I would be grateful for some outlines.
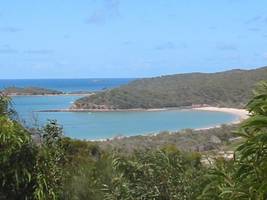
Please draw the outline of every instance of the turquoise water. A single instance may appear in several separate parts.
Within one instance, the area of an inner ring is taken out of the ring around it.
[[[36,111],[46,109],[57,109],[68,108],[79,96],[36,96],[34,97],[25,96],[21,97],[13,97],[13,104],[17,111],[21,119],[25,120],[26,124],[32,126],[37,120],[41,126],[48,119],[56,119],[59,123],[63,125],[65,135],[75,138],[82,139],[102,139],[111,138],[117,136],[128,136],[153,133],[163,131],[173,131],[188,128],[203,128],[230,122],[236,119],[237,117],[230,114],[219,112],[198,111],[182,110],[147,112],[112,112],[94,113],[84,112],[80,113],[54,112],[33,112]]]

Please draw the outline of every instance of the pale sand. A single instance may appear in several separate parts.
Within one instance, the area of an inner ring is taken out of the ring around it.
[[[212,107],[200,107],[198,108],[192,108],[192,110],[210,111],[219,112],[229,113],[237,116],[238,118],[234,121],[229,124],[236,124],[240,123],[245,120],[249,117],[249,113],[248,111],[244,109],[228,108]],[[205,128],[195,129],[196,130],[202,130],[214,128],[220,127],[220,125],[218,126],[213,126]]]

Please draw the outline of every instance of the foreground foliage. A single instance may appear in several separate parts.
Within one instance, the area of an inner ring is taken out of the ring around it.
[[[249,119],[244,122],[236,134],[246,140],[236,149],[235,156],[235,160],[232,162],[221,161],[216,163],[215,168],[211,169],[209,176],[212,183],[208,185],[203,195],[207,199],[211,199],[211,197],[217,195],[216,199],[240,199],[263,200],[267,199],[267,83],[262,83],[260,87],[255,92],[255,97],[248,103],[247,108],[251,115]]]
[[[60,162],[62,157],[60,153],[59,137],[56,137],[60,132],[59,126],[53,120],[40,131],[42,142],[40,145],[33,142],[30,133],[16,121],[12,119],[13,113],[9,106],[10,102],[10,98],[0,93],[0,171],[1,169],[0,178],[0,199],[58,199],[60,191],[59,187],[62,181],[61,168]]]
[[[200,156],[196,154],[191,154],[185,155],[182,154],[173,147],[170,152],[169,149],[153,152],[139,152],[135,154],[130,158],[114,157],[112,164],[114,173],[113,173],[111,185],[105,185],[104,191],[105,193],[105,199],[110,200],[115,200],[134,199],[138,200],[149,199],[157,199],[161,200],[168,199],[172,200],[179,199],[196,199],[200,192],[198,189],[202,182],[201,178],[203,174],[202,167],[200,161]]]

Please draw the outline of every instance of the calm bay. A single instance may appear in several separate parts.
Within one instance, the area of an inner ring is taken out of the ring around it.
[[[13,97],[13,106],[17,111],[20,118],[22,120],[29,126],[33,126],[37,123],[40,127],[49,119],[56,119],[64,128],[65,135],[73,138],[93,140],[113,138],[119,136],[128,136],[157,133],[163,131],[174,131],[189,128],[204,128],[219,125],[225,123],[229,123],[237,119],[238,117],[232,114],[221,112],[200,111],[190,110],[174,110],[158,111],[120,112],[37,112],[35,111],[54,109],[62,109],[70,107],[73,102],[82,96],[72,95],[60,95],[58,96],[19,96]]]

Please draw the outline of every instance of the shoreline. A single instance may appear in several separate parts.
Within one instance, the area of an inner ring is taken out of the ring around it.
[[[54,111],[56,112],[147,112],[168,111],[174,110],[181,111],[202,111],[217,112],[221,112],[231,114],[237,117],[232,121],[228,123],[225,124],[230,125],[238,124],[245,120],[249,117],[249,113],[246,109],[228,108],[224,107],[224,108],[208,106],[207,107],[187,108],[170,108],[148,109],[131,109],[105,110],[103,109],[95,111],[91,109],[64,109]],[[104,138],[96,139],[85,139],[88,141],[104,142],[105,141],[115,140],[133,137],[135,136],[129,136],[125,135],[126,136],[118,136],[102,139]],[[193,128],[193,130],[198,131],[203,131],[211,129],[220,128],[223,124],[222,122],[222,124],[207,126],[209,127],[197,128]],[[134,135],[136,136],[140,136],[151,137],[155,136],[161,133],[161,131],[157,131],[159,132],[153,132]],[[168,131],[169,133],[170,134],[178,132],[183,130],[177,130],[173,131]],[[48,111],[42,111],[45,112],[50,112]]]
[[[157,108],[145,109],[141,108],[131,109],[77,109],[73,108],[61,109],[52,109],[36,111],[37,112],[150,112],[169,111],[188,111],[192,110],[199,111],[221,112],[232,114],[238,117],[238,119],[233,123],[238,123],[248,118],[248,114],[250,114],[245,109],[229,108],[223,107],[225,108],[208,106],[206,107],[182,107],[162,108]]]
[[[232,108],[222,107],[216,107],[206,106],[208,107],[204,107],[192,108],[192,110],[203,111],[218,112],[222,112],[231,114],[237,116],[237,119],[232,121],[233,122],[227,123],[229,125],[234,124],[238,124],[245,120],[249,117],[249,112],[247,110],[243,109]],[[222,124],[219,125],[211,126],[203,128],[198,128],[193,130],[205,130],[214,128],[218,128],[221,127]]]
[[[247,110],[243,109],[232,108],[222,107],[216,107],[209,106],[205,107],[201,107],[195,108],[191,108],[192,110],[209,111],[216,112],[220,112],[229,113],[235,115],[239,117],[238,121],[235,123],[239,123],[239,122],[244,120],[248,118],[249,116],[249,112]]]
[[[218,112],[222,112],[231,114],[236,116],[238,118],[231,122],[227,123],[227,125],[231,125],[238,124],[245,120],[249,117],[249,113],[248,111],[244,109],[230,108],[224,108],[208,106],[207,107],[189,108],[181,108],[165,109],[162,111],[175,110],[188,110],[203,111]],[[103,139],[87,140],[89,141],[102,142],[116,140],[127,139],[125,138],[136,137],[134,136],[120,136],[116,137]],[[193,128],[194,131],[202,131],[219,128],[224,124],[218,124],[220,125],[216,125],[202,128]],[[152,137],[156,136],[162,132],[160,131],[158,132],[157,132],[141,134],[135,135],[137,136]],[[169,134],[172,134],[183,130],[177,130],[175,131],[169,131]],[[153,109],[156,110],[160,111],[163,109]]]

